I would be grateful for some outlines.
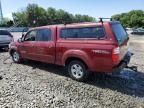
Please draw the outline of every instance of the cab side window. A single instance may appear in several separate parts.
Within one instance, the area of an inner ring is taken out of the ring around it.
[[[52,39],[52,34],[50,29],[41,29],[39,30],[38,31],[36,41],[51,41]]]
[[[24,41],[35,41],[36,39],[37,33],[38,32],[34,30],[32,31],[31,31],[25,36]]]
[[[105,32],[104,27],[100,26],[98,27],[90,27],[76,28],[66,28],[61,30],[61,34],[60,36],[61,38],[65,38],[68,39],[66,38],[79,39],[105,39],[106,37],[105,36]]]

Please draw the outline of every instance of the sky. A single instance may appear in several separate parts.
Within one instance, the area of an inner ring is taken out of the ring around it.
[[[12,18],[11,14],[12,12],[16,12],[21,10],[25,8],[29,3],[35,3],[42,7],[46,9],[49,7],[52,7],[58,9],[63,9],[68,12],[74,14],[84,14],[89,15],[96,18],[103,17],[111,17],[112,15],[121,13],[128,12],[131,10],[135,9],[135,10],[139,9],[144,10],[144,0],[1,0],[3,13],[4,17],[7,17]]]

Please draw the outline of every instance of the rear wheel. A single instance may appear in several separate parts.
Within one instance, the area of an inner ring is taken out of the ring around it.
[[[89,73],[85,65],[85,64],[80,61],[76,60],[71,61],[68,65],[68,71],[71,78],[78,81],[85,81],[88,77],[88,73]]]
[[[15,63],[20,63],[22,60],[19,53],[17,51],[13,51],[12,54],[12,58]]]

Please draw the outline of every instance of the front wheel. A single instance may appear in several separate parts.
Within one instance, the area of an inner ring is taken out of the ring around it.
[[[85,65],[85,64],[80,61],[76,60],[72,61],[68,64],[68,71],[71,78],[78,81],[85,81],[88,77],[88,73],[89,73]]]
[[[16,51],[15,50],[12,54],[12,58],[15,63],[20,63],[22,59],[20,57],[19,53]]]

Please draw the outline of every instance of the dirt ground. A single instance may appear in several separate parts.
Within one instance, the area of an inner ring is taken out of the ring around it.
[[[130,65],[134,65],[138,66],[138,72],[136,72],[126,69],[122,71],[120,75],[115,76],[111,75],[99,75],[95,74],[90,76],[87,82],[84,83],[75,81],[69,78],[64,68],[59,66],[51,65],[38,62],[31,61],[27,61],[22,64],[17,64],[13,63],[8,53],[3,50],[0,51],[0,76],[3,76],[0,79],[0,108],[144,108],[144,45],[144,36],[130,36],[130,48],[135,54],[132,59]],[[18,39],[19,33],[17,37]]]

